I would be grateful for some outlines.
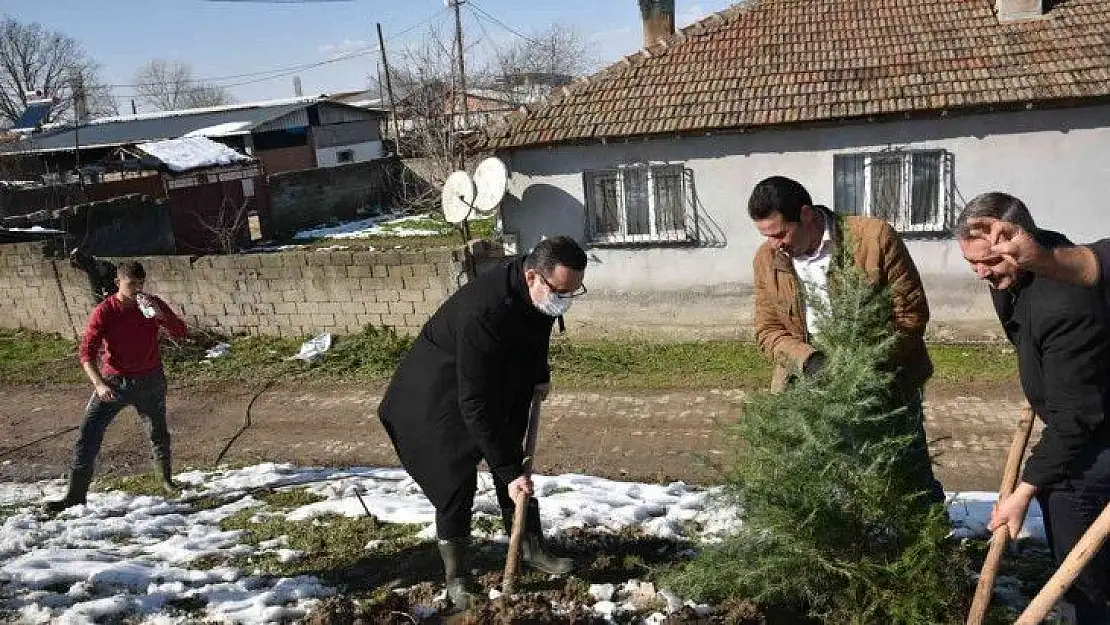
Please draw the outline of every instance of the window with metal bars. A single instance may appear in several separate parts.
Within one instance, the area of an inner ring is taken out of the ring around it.
[[[621,166],[613,169],[584,171],[586,207],[586,230],[588,241],[594,244],[693,243],[697,241],[697,223],[693,198],[692,173],[680,164],[636,164]]]
[[[834,205],[837,213],[861,215],[886,219],[897,231],[905,233],[941,234],[946,232],[952,218],[953,167],[951,153],[939,150],[925,151],[913,150],[838,155],[834,156]]]

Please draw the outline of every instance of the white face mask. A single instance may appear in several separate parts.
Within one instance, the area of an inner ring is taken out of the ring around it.
[[[537,309],[547,315],[554,317],[559,317],[566,313],[570,308],[573,300],[569,298],[559,297],[555,292],[549,292],[545,300],[538,302],[533,302]]]

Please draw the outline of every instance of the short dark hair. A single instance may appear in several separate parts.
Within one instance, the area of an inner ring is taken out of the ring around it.
[[[524,263],[525,269],[535,269],[543,274],[548,274],[558,266],[564,266],[579,272],[586,270],[587,258],[583,249],[573,238],[566,236],[557,236],[552,238],[545,239],[538,243],[526,257]]]
[[[126,261],[118,264],[116,268],[116,274],[117,278],[129,278],[135,280],[145,280],[146,276],[145,270],[142,264],[136,261]]]
[[[802,206],[813,206],[811,197],[803,185],[794,180],[781,176],[774,176],[765,179],[758,183],[753,190],[749,200],[748,207],[749,216],[754,220],[760,220],[769,218],[775,213],[781,214],[784,220],[791,223],[799,223]]]
[[[970,219],[985,217],[1013,223],[1019,225],[1027,231],[1032,232],[1038,229],[1026,205],[1016,197],[1002,192],[988,192],[975,197],[963,209],[957,219],[955,226],[955,233],[958,238],[965,239],[971,237],[971,229],[968,224]]]

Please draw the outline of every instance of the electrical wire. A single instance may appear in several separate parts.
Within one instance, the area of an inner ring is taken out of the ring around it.
[[[182,82],[211,84],[221,87],[230,87],[246,85],[287,76],[291,74],[380,52],[380,47],[376,45],[362,47],[342,54],[334,58],[324,60],[244,73],[216,76],[189,78]],[[440,9],[407,28],[389,34],[390,37],[399,37],[414,31],[442,16],[446,9]],[[146,83],[110,84],[99,87],[112,91],[124,89],[137,89],[145,87],[158,86],[156,81]]]

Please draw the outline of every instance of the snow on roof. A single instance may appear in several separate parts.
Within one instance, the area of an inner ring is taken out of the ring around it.
[[[160,111],[130,115],[125,115],[97,118],[89,121],[84,125],[94,125],[107,123],[154,119],[210,113],[214,113],[255,108],[260,108],[299,104],[310,104],[326,99],[319,96],[304,96],[299,97],[249,102],[198,108]]]
[[[227,165],[237,162],[253,160],[251,158],[237,152],[229,147],[204,137],[195,136],[138,144],[137,149],[157,159],[167,166],[171,171],[180,172],[198,168]]]
[[[186,133],[183,137],[218,137],[245,134],[249,134],[252,123],[248,121],[239,121],[235,122],[228,122],[202,128]]]

